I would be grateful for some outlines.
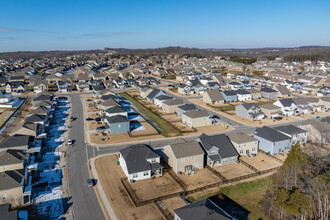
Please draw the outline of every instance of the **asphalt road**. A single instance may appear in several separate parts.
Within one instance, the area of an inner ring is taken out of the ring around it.
[[[70,139],[75,140],[74,146],[70,146],[68,149],[68,156],[67,161],[68,175],[70,195],[72,197],[71,201],[73,207],[74,219],[81,220],[101,220],[105,219],[97,197],[95,193],[93,188],[87,187],[87,180],[89,177],[90,179],[87,164],[89,151],[93,150],[87,147],[84,141],[84,126],[83,109],[82,104],[80,100],[79,95],[68,95],[71,97],[72,111],[72,116],[78,118],[70,124],[73,126],[70,128],[69,137]]]

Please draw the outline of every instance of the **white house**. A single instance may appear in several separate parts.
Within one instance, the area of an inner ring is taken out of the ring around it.
[[[120,152],[118,156],[119,158],[119,162],[123,170],[129,181],[135,181],[150,178],[153,176],[161,176],[163,173],[163,167],[160,163],[160,156],[156,153],[150,148],[146,145],[142,144],[130,146],[118,151]]]
[[[8,103],[12,100],[12,96],[8,94],[3,94],[5,93],[0,92],[0,103]]]
[[[283,100],[278,100],[273,104],[276,106],[280,107],[282,112],[283,112],[283,116],[284,115],[290,116],[295,114],[296,112],[297,114],[297,106],[292,99],[281,99]]]

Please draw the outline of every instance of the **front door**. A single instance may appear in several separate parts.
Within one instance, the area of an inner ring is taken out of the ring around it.
[[[189,165],[185,166],[185,172],[191,172],[192,170],[192,165]]]

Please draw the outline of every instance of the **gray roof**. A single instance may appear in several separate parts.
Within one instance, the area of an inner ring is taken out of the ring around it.
[[[265,87],[260,89],[261,92],[271,93],[275,93],[279,92],[273,89],[268,87]]]
[[[155,99],[162,100],[169,100],[173,98],[173,97],[165,95],[162,95],[155,97]]]
[[[17,220],[18,218],[18,210],[10,210],[10,204],[8,203],[6,204],[0,205],[0,213],[1,219],[6,220]]]
[[[198,118],[205,117],[209,117],[209,113],[205,110],[195,110],[191,111],[187,111],[183,113],[185,115],[190,118]]]
[[[1,182],[0,186],[0,190],[6,190],[18,187],[22,187],[21,183],[23,178],[24,178],[24,173],[25,173],[24,169],[18,169],[20,170],[16,170],[10,171],[0,172],[0,182]]]
[[[263,108],[269,110],[282,109],[280,107],[273,104],[268,103],[268,104],[261,105],[258,107]]]
[[[283,95],[290,95],[291,93],[285,86],[279,85],[275,87],[277,88],[276,89]]]
[[[258,141],[257,139],[248,135],[244,133],[232,133],[227,135],[230,140],[231,141],[236,143],[239,144],[245,143]]]
[[[105,116],[105,118],[107,118],[108,123],[120,123],[129,122],[127,118],[121,115],[117,115],[109,117]]]
[[[229,215],[222,209],[208,198],[206,198],[177,209],[174,210],[174,212],[180,219],[185,220],[227,220],[234,219]]]
[[[293,100],[294,99],[283,99],[278,101],[285,107],[288,107],[292,105],[293,104],[295,104]]]
[[[242,90],[238,90],[234,91],[237,93],[235,94],[246,95],[251,94],[251,93],[245,90],[241,89]]]
[[[256,109],[260,109],[260,107],[255,103],[244,103],[246,104],[241,104],[244,108],[248,110],[252,108]]]
[[[292,135],[297,134],[305,133],[308,132],[300,128],[293,125],[286,125],[282,126],[274,127],[274,129],[275,129],[282,132],[286,134]]]
[[[256,131],[255,136],[258,136],[272,142],[277,142],[285,140],[289,140],[292,139],[288,136],[272,128],[265,126],[261,128],[257,128]]]
[[[8,151],[4,151],[0,152],[0,166],[15,164],[22,163],[24,162],[22,161],[28,158],[22,150],[6,150]]]
[[[113,99],[112,98],[105,100],[105,101],[100,103],[99,105],[104,106],[118,106],[119,104]]]
[[[163,104],[171,106],[179,105],[183,104],[183,103],[182,99],[173,99],[165,101],[164,100]]]
[[[119,151],[121,156],[123,157],[126,163],[127,169],[129,174],[134,173],[141,172],[149,170],[153,170],[151,169],[156,168],[157,164],[152,164],[147,161],[147,159],[157,158],[161,157],[158,154],[154,152],[151,148],[144,144],[137,144],[139,145],[135,145],[127,147]],[[158,165],[159,168],[162,167],[159,163]]]
[[[227,90],[228,91],[222,91],[223,94],[227,96],[237,96],[236,92]]]
[[[210,97],[211,101],[219,101],[224,100],[224,98],[220,91],[218,90],[212,90],[204,92]]]
[[[29,143],[35,140],[33,136],[23,135],[14,135],[6,138],[0,143],[0,148],[12,148],[25,146],[29,146]]]
[[[181,106],[176,107],[179,109],[183,110],[184,111],[188,111],[197,109],[195,105],[193,104],[185,104]]]
[[[185,142],[170,144],[170,148],[171,148],[176,158],[182,158],[204,154],[204,152],[199,143],[195,141],[188,141],[190,142]]]
[[[157,89],[153,89],[147,96],[147,98],[152,99],[156,97],[159,92],[160,94],[161,90]]]
[[[28,116],[25,120],[27,121],[25,122],[33,123],[44,122],[46,118],[46,116],[44,115],[35,114],[33,115]]]
[[[106,112],[111,114],[112,113],[122,113],[127,112],[124,108],[118,105],[111,107],[110,108],[106,110]]]
[[[212,136],[209,136],[205,134],[202,134],[199,138],[200,141],[205,150],[208,151],[213,147],[215,147],[219,149],[218,153],[221,158],[226,158],[230,157],[239,156],[238,152],[236,150],[225,134],[216,135]]]

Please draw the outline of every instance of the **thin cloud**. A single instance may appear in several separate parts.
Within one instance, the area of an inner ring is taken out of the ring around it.
[[[16,40],[19,40],[19,38],[11,37],[0,37],[1,40],[14,40],[12,41]]]
[[[14,28],[4,27],[0,27],[0,34],[12,33],[17,32],[35,32],[35,30],[26,29]]]

